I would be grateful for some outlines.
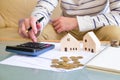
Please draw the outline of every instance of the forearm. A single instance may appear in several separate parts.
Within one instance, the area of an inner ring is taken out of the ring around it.
[[[103,26],[109,25],[113,25],[120,26],[120,16],[118,12],[110,12],[112,13],[97,15],[98,16],[89,17],[91,16],[86,16],[82,17],[78,16],[77,19],[79,26],[80,31],[86,31],[95,29],[99,28]]]
[[[86,31],[95,29],[99,28],[103,26],[109,25],[113,25],[120,26],[120,6],[119,8],[120,4],[119,5],[120,1],[115,0],[111,0],[110,5],[111,6],[110,9],[109,13],[104,13],[93,16],[77,16],[77,19],[79,26],[80,31]]]
[[[54,10],[58,3],[58,0],[39,0],[37,3],[37,4],[33,11],[31,15],[32,16],[36,17],[38,19],[42,17],[44,17],[44,18],[41,23],[43,27],[49,22],[50,18],[51,14],[52,16],[52,11]]]

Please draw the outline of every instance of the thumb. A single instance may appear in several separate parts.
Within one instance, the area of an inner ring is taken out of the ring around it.
[[[42,30],[41,29],[41,25],[42,24],[38,23],[36,25],[38,31]]]
[[[37,34],[34,35],[37,37],[38,37],[41,31],[41,24],[39,23],[36,24],[37,30]]]

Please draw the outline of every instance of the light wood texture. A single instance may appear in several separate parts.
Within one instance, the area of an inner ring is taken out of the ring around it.
[[[19,42],[23,42],[32,41],[27,39],[23,39],[21,40],[22,39],[9,38],[0,38],[0,42],[16,42],[14,41]],[[43,42],[60,42],[60,40],[43,40]],[[110,44],[110,41],[101,41],[102,44]],[[78,41],[81,42],[83,41]]]
[[[63,37],[60,42],[61,44],[61,51],[69,52],[80,51],[80,44],[79,46],[80,42],[76,39],[72,36],[72,35],[68,33],[68,34]]]
[[[83,50],[88,51],[94,53],[96,53],[100,48],[101,43],[100,42],[96,35],[92,32],[88,32],[88,34],[87,32],[83,38]]]

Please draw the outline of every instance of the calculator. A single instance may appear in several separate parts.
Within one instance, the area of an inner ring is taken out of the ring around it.
[[[54,48],[56,46],[53,44],[43,43],[39,42],[41,43],[37,42],[27,42],[25,43],[13,46],[6,46],[6,51],[11,52],[22,55],[35,56],[37,56],[41,54]]]

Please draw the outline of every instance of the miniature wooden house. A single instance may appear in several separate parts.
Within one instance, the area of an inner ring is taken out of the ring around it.
[[[68,33],[67,35],[62,38],[60,42],[61,44],[61,51],[69,52],[80,51],[80,42],[76,39],[70,34]]]
[[[89,32],[86,34],[85,35],[83,38],[83,49],[86,51],[93,52],[91,53],[96,53],[100,48],[101,43],[100,42],[96,35],[92,32]]]

